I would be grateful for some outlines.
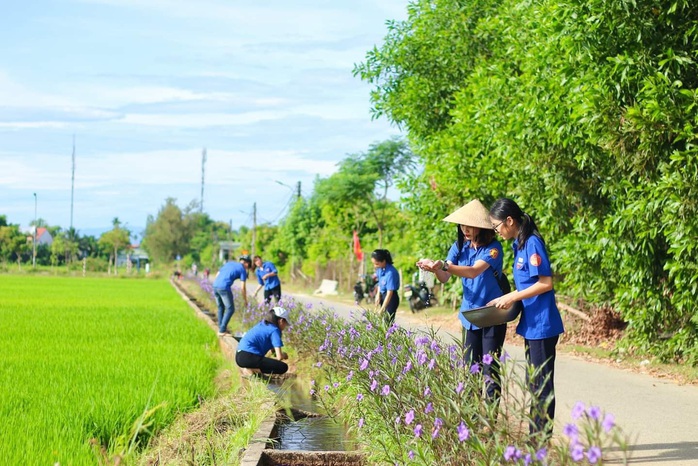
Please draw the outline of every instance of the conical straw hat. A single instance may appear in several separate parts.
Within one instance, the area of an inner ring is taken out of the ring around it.
[[[489,212],[479,200],[475,199],[452,213],[442,220],[462,225],[487,229],[492,229],[492,224],[489,216]]]

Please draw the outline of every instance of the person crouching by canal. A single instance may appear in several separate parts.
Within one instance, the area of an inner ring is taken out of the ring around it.
[[[393,261],[390,252],[385,249],[375,249],[371,255],[371,260],[375,268],[378,279],[378,291],[375,302],[377,312],[384,317],[386,321],[389,325],[394,322],[397,309],[399,305],[399,297],[400,281],[399,274],[393,265]]]
[[[274,307],[267,314],[263,320],[246,332],[239,342],[235,362],[241,369],[242,376],[248,376],[253,373],[272,374],[285,374],[288,370],[288,365],[282,361],[288,359],[288,355],[282,350],[283,345],[282,334],[289,324],[289,311],[281,307]],[[271,349],[275,350],[276,360],[265,356]]]

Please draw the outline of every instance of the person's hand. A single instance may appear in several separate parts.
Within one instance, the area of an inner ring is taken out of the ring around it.
[[[288,355],[287,353],[282,351],[281,354],[281,359],[279,360],[286,360],[288,359]]]
[[[489,306],[494,306],[500,309],[509,309],[517,299],[515,297],[516,291],[514,291],[493,300],[486,304]]]

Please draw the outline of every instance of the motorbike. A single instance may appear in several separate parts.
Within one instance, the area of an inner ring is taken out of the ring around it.
[[[354,300],[357,305],[361,303],[365,296],[364,297],[363,285],[361,281],[357,281],[353,288],[354,290],[353,294]]]
[[[428,288],[425,282],[420,281],[417,286],[409,285],[405,286],[406,295],[405,296],[408,300],[409,306],[412,313],[415,313],[424,309],[438,304],[438,301],[431,289]]]

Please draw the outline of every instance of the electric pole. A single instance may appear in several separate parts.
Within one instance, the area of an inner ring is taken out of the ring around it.
[[[205,170],[205,165],[207,158],[207,152],[205,147],[202,152],[201,173],[201,186],[200,209],[200,213],[203,213],[204,195]]]
[[[74,229],[73,228],[73,224],[74,190],[75,168],[75,160],[76,155],[75,144],[75,133],[73,136],[72,160],[72,164],[71,187],[71,198],[70,221],[70,230]]]
[[[301,199],[301,181],[298,181],[297,184],[297,199]]]
[[[252,242],[251,249],[252,257],[254,257],[256,253],[256,216],[257,212],[256,205],[256,201],[253,205],[253,215],[252,236]]]
[[[36,266],[36,253],[37,231],[37,194],[33,193],[35,201],[35,209],[34,224],[33,245],[32,260],[33,268],[37,267]]]

